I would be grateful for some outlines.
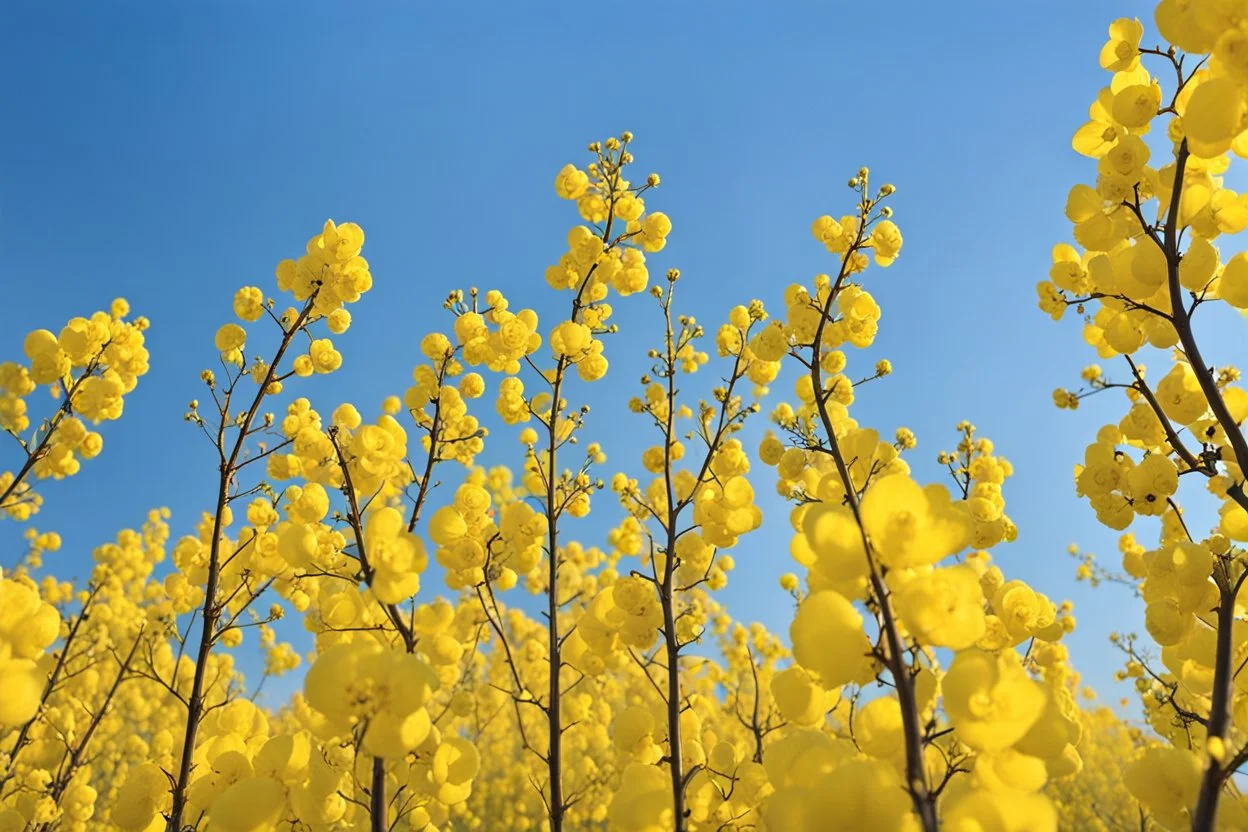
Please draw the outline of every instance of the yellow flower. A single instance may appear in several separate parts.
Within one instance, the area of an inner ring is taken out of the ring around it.
[[[877,224],[871,232],[870,239],[876,264],[882,267],[887,267],[894,262],[902,247],[902,237],[897,225],[888,219]]]
[[[215,339],[216,348],[223,353],[228,353],[239,349],[244,345],[246,338],[246,331],[240,326],[233,323],[227,323],[220,328],[216,334]]]
[[[945,827],[956,830],[992,830],[996,832],[1058,832],[1057,814],[1048,796],[1013,791],[1001,792],[967,789],[950,802],[943,818]]]
[[[359,723],[366,726],[363,740],[365,748],[376,756],[399,757],[422,742],[429,733],[431,725],[429,716],[423,707],[439,685],[436,674],[424,661],[411,654],[389,652],[375,642],[352,641],[332,647],[318,657],[305,678],[304,691],[308,704],[328,718],[346,727]]]
[[[1132,70],[1139,64],[1139,45],[1143,32],[1143,28],[1138,19],[1119,18],[1109,25],[1109,39],[1102,49],[1100,55],[1100,64],[1103,69],[1112,72],[1120,72]]]
[[[800,667],[792,667],[775,674],[770,684],[770,690],[777,707],[788,722],[802,726],[813,726],[822,721],[827,709],[827,692],[813,681],[807,672]]]
[[[891,567],[904,568],[931,564],[967,546],[969,530],[966,517],[952,505],[948,492],[942,485],[931,485],[922,487],[904,474],[893,474],[874,481],[864,498],[861,507],[861,518],[872,544],[884,564]]]
[[[314,371],[320,374],[328,374],[338,369],[342,363],[342,356],[334,347],[332,342],[328,339],[318,339],[311,342],[308,355],[311,360]]]
[[[269,777],[246,777],[230,785],[213,803],[210,811],[213,828],[220,829],[224,832],[265,832],[275,828],[286,806],[286,795],[281,783]]]
[[[982,751],[993,751],[1008,748],[1023,737],[1043,713],[1047,695],[1042,687],[1029,678],[1016,653],[1006,652],[996,656],[979,649],[972,648],[958,652],[944,679],[942,686],[945,708],[959,738],[970,747]]]
[[[1248,107],[1245,102],[1243,90],[1236,81],[1228,77],[1206,77],[1192,91],[1182,115],[1182,125],[1194,155],[1210,158],[1220,155],[1230,148],[1232,140],[1243,130]]]
[[[1162,93],[1159,83],[1154,82],[1126,86],[1114,95],[1111,111],[1114,120],[1119,124],[1131,130],[1139,130],[1147,126],[1156,115],[1161,103]]]
[[[1203,769],[1202,761],[1198,755],[1184,748],[1169,748],[1155,747],[1147,750],[1127,767],[1123,779],[1125,785],[1140,803],[1164,817],[1173,817],[1195,805]]]
[[[1216,285],[1218,296],[1232,306],[1238,309],[1248,309],[1248,254],[1238,253],[1226,264]],[[1188,286],[1197,291],[1203,288],[1203,281],[1200,286]],[[1187,262],[1186,255],[1183,262]]]
[[[862,627],[862,617],[844,597],[830,589],[810,595],[801,603],[790,629],[794,657],[801,666],[817,674],[824,688],[836,687],[861,679],[871,666],[870,644]]]
[[[587,350],[592,340],[592,334],[588,326],[571,321],[564,321],[555,327],[550,336],[550,345],[556,357],[568,357],[574,360]]]
[[[672,828],[671,780],[664,770],[655,766],[632,762],[624,770],[619,786],[611,800],[609,814],[612,829],[622,832],[660,832]]]
[[[0,698],[0,727],[14,727],[22,724],[34,717],[40,705],[42,691],[45,681],[44,675],[33,660],[26,659],[0,659],[0,690],[4,691]]]
[[[862,751],[868,755],[880,759],[889,759],[904,753],[904,736],[902,712],[898,700],[895,696],[881,696],[870,701],[854,714],[853,725],[855,740]]]
[[[908,631],[923,644],[960,650],[975,644],[985,633],[984,597],[977,574],[971,566],[961,565],[933,570],[926,574],[917,575],[906,582],[895,595],[895,608]]]
[[[235,313],[242,321],[253,322],[259,319],[264,313],[264,295],[258,287],[248,286],[238,290],[234,296],[233,307]]]
[[[571,200],[576,200],[585,194],[589,186],[589,179],[586,173],[569,164],[561,169],[556,177],[555,184],[555,189],[560,198]]]

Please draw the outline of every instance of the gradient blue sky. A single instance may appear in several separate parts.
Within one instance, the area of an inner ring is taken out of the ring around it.
[[[330,379],[298,387],[324,412],[349,399],[371,417],[384,396],[406,388],[422,333],[449,324],[438,303],[453,286],[494,287],[550,316],[567,305],[541,279],[576,216],[552,191],[553,174],[591,140],[632,129],[639,172],[661,172],[664,186],[649,201],[676,223],[667,250],[651,258],[653,275],[675,265],[683,270],[684,310],[716,324],[733,304],[756,296],[778,306],[784,286],[833,267],[808,230],[815,215],[848,211],[846,180],[863,163],[899,188],[894,204],[906,244],[898,264],[868,280],[884,311],[878,343],[856,366],[890,357],[895,375],[861,390],[856,417],[888,434],[905,424],[919,433],[918,472],[935,479],[935,452],[954,443],[954,423],[968,417],[1017,465],[1006,495],[1021,537],[997,552],[1001,566],[1056,598],[1074,599],[1081,629],[1069,640],[1086,678],[1108,696],[1128,694],[1109,680],[1118,661],[1104,634],[1139,626],[1140,608],[1125,590],[1079,587],[1064,547],[1074,540],[1116,562],[1114,538],[1074,496],[1070,473],[1103,414],[1114,419],[1121,405],[1105,399],[1073,416],[1053,409],[1049,395],[1094,358],[1071,320],[1055,326],[1035,307],[1034,285],[1047,272],[1051,245],[1070,236],[1062,210],[1069,185],[1093,178],[1093,164],[1070,151],[1069,139],[1106,76],[1096,64],[1108,23],[1117,15],[1151,17],[1151,4],[1136,2],[975,3],[632,3],[616,9],[546,3],[7,4],[1,42],[0,220],[9,241],[0,274],[9,325],[0,330],[0,358],[20,358],[24,332],[104,307],[118,294],[151,319],[152,371],[128,400],[123,421],[105,426],[105,454],[67,484],[49,484],[37,527],[60,530],[67,545],[52,561],[58,574],[86,574],[91,549],[160,504],[172,508],[175,535],[185,533],[210,503],[215,476],[211,448],[180,420],[188,400],[201,394],[197,372],[215,361],[212,337],[240,284],[271,289],[274,263],[297,252],[327,216],[361,223],[376,282],[341,345],[346,367]],[[605,441],[610,471],[633,462],[651,437],[623,406],[658,334],[652,301],[637,298],[616,304],[622,335],[608,344],[615,382],[594,387],[590,436]],[[767,498],[768,523],[735,551],[738,568],[723,596],[738,617],[785,631],[792,610],[776,579],[791,568],[785,506]],[[0,526],[7,564],[16,556],[20,529]],[[587,520],[572,531],[595,543],[602,526]],[[506,438],[491,457],[516,461],[519,449]],[[770,493],[773,474],[759,467],[755,489]]]

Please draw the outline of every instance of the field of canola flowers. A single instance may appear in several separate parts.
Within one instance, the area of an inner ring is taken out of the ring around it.
[[[1248,606],[1238,595],[1248,573],[1248,398],[1237,369],[1200,350],[1211,305],[1248,311],[1248,254],[1233,252],[1248,223],[1248,199],[1224,186],[1231,160],[1248,157],[1248,3],[1238,0],[1162,0],[1154,20],[1167,45],[1145,48],[1138,20],[1115,20],[1099,60],[1108,75],[1072,145],[1091,162],[1065,205],[1075,242],[1056,244],[1038,305],[1054,322],[1073,316],[1104,364],[1084,368],[1077,389],[1053,392],[1060,409],[1096,393],[1119,397],[1121,417],[1092,434],[1073,486],[1101,523],[1122,534],[1120,570],[1084,557],[1079,578],[1129,584],[1146,605],[1146,634],[1114,636],[1148,724],[1085,703],[1063,639],[1076,626],[1070,607],[1002,571],[991,551],[1018,532],[1004,509],[1011,462],[967,421],[958,425],[947,484],[913,479],[914,433],[883,436],[851,415],[859,386],[888,383],[889,362],[862,367],[853,354],[874,342],[881,315],[871,280],[904,253],[887,183],[863,167],[811,228],[828,269],[788,288],[781,309],[747,299],[707,329],[683,302],[680,272],[657,265],[672,229],[657,174],[638,173],[629,132],[596,143],[553,177],[573,225],[541,291],[560,292],[566,313],[550,321],[496,290],[454,289],[445,297],[445,331],[423,335],[411,387],[370,423],[349,403],[325,413],[299,392],[302,379],[343,368],[336,343],[367,310],[372,277],[361,227],[328,221],[265,287],[243,286],[205,355],[201,394],[184,417],[212,443],[216,502],[189,533],[175,539],[164,509],[95,551],[88,581],[57,580],[58,534],[29,527],[26,552],[6,559],[0,586],[0,832],[350,830],[617,830],[624,832],[863,829],[971,832],[1248,829],[1248,804],[1235,777],[1248,758]],[[43,482],[109,463],[104,436],[147,371],[146,321],[119,298],[109,309],[28,334],[19,360],[0,364],[0,425],[9,436],[0,487],[3,523],[36,524]],[[651,358],[627,417],[654,439],[631,474],[613,472],[580,391],[608,375],[613,304],[647,305],[653,328],[624,334]],[[780,579],[796,608],[787,634],[741,623],[715,598],[734,568],[733,548],[768,522],[785,528],[796,570]],[[254,704],[235,655],[258,650],[265,677],[302,673],[301,691],[278,709]],[[485,410],[516,430],[522,454],[514,469],[474,462],[493,435],[477,421]],[[1181,477],[1204,484],[1184,496],[1209,502],[1216,526],[1193,528],[1177,498]],[[619,516],[605,540],[578,540],[575,521],[594,509]],[[272,625],[297,615],[316,642],[309,663]],[[788,518],[762,517],[754,489],[773,488],[793,505]],[[754,419],[769,426],[762,443],[747,448],[738,435]],[[1159,538],[1136,539],[1136,518],[1161,518]],[[445,570],[445,586],[421,586],[431,558]],[[690,376],[712,376],[700,398]],[[253,339],[275,347],[250,359]],[[513,598],[539,598],[536,615]]]

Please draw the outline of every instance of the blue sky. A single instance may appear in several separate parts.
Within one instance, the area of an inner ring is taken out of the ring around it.
[[[0,273],[10,324],[0,331],[0,359],[20,358],[23,334],[103,307],[118,294],[151,319],[152,370],[128,400],[123,421],[105,426],[105,454],[68,483],[46,485],[48,504],[35,525],[60,531],[67,546],[52,562],[58,574],[86,574],[91,549],[160,504],[172,508],[175,535],[186,533],[210,502],[215,478],[212,450],[180,420],[188,400],[201,395],[197,372],[215,361],[211,335],[229,317],[232,293],[246,283],[273,291],[272,270],[330,217],[362,224],[376,287],[353,311],[356,323],[341,341],[345,370],[299,388],[325,413],[348,399],[373,416],[382,398],[407,387],[422,333],[449,326],[439,302],[454,287],[497,288],[550,319],[567,304],[542,281],[576,215],[552,193],[553,174],[566,162],[586,162],[585,143],[631,129],[640,173],[659,171],[664,186],[648,201],[676,224],[666,251],[651,258],[652,274],[681,267],[685,311],[715,325],[732,305],[756,296],[778,307],[784,286],[833,267],[808,230],[815,216],[849,210],[845,180],[862,164],[899,188],[894,204],[906,246],[897,265],[868,279],[884,311],[878,343],[856,366],[892,359],[895,375],[862,390],[854,415],[887,435],[903,424],[918,432],[917,470],[935,480],[935,451],[954,444],[953,424],[969,417],[1017,467],[1005,494],[1020,540],[997,551],[1000,565],[1053,597],[1074,599],[1081,629],[1070,639],[1079,668],[1103,694],[1127,695],[1109,679],[1119,660],[1104,638],[1108,630],[1138,628],[1141,610],[1126,591],[1076,586],[1066,544],[1076,541],[1116,562],[1114,540],[1073,493],[1071,471],[1099,424],[1122,411],[1105,397],[1074,415],[1053,409],[1049,394],[1095,358],[1071,320],[1055,326],[1035,307],[1034,284],[1047,273],[1051,246],[1070,237],[1062,206],[1071,184],[1093,179],[1094,164],[1070,151],[1069,139],[1106,76],[1096,64],[1108,23],[1117,15],[1151,19],[1151,3],[1002,3],[899,3],[871,8],[828,3],[634,3],[612,13],[574,4],[290,3],[8,5],[0,43],[0,113],[0,220],[10,241]],[[616,382],[581,391],[594,407],[588,436],[605,441],[610,471],[630,467],[651,438],[623,406],[658,334],[652,301],[636,298],[616,304],[622,335],[607,344]],[[785,631],[792,610],[776,579],[789,570],[787,508],[768,497],[766,525],[734,551],[738,567],[723,598],[738,617]],[[1212,360],[1228,360],[1232,336],[1211,336]],[[20,529],[4,524],[5,564],[13,561]],[[598,543],[602,525],[586,520],[571,532]],[[758,467],[755,490],[770,493],[773,474]],[[507,434],[497,458],[520,456]]]

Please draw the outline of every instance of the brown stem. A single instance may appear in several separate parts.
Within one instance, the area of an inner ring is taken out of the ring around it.
[[[1129,354],[1124,356],[1131,369],[1136,382],[1134,388],[1141,393],[1160,422],[1171,446],[1191,469],[1208,473],[1208,466],[1195,457],[1182,441],[1178,435],[1168,417],[1161,407],[1152,390],[1145,381],[1137,366]]]
[[[1233,695],[1233,681],[1231,670],[1233,650],[1232,635],[1235,601],[1241,579],[1232,587],[1223,585],[1220,597],[1215,652],[1215,677],[1209,718],[1207,724],[1208,738],[1225,739],[1230,727],[1230,705]],[[1213,832],[1222,784],[1225,778],[1223,770],[1217,759],[1210,759],[1204,774],[1192,823],[1192,832]]]
[[[667,410],[664,427],[664,477],[666,493],[665,554],[663,575],[659,585],[659,593],[664,622],[663,631],[665,644],[668,681],[666,698],[669,748],[669,768],[673,792],[674,832],[686,832],[686,818],[684,792],[683,751],[680,717],[682,699],[679,672],[680,645],[676,634],[673,587],[676,556],[675,552],[679,511],[683,507],[676,505],[671,456],[676,401],[675,378],[675,351],[671,312],[671,306],[675,283],[671,280],[663,303],[665,322],[665,368],[667,380]],[[707,462],[713,455],[713,448],[707,448]]]
[[[331,428],[329,435],[344,481],[344,486],[349,506],[348,522],[354,535],[361,571],[368,586],[372,589],[375,579],[375,571],[372,567],[368,557],[363,529],[363,522],[349,468],[337,438],[336,429]],[[400,611],[396,604],[380,604],[403,640],[406,652],[413,653],[416,641],[412,630],[403,619]]]
[[[666,699],[669,746],[669,767],[673,791],[674,831],[683,832],[688,827],[684,791],[690,779],[683,766],[683,742],[680,718],[683,700],[679,672],[681,643],[677,635],[675,606],[677,593],[688,588],[675,587],[676,546],[679,535],[680,515],[692,502],[733,419],[730,412],[735,384],[742,376],[742,357],[738,353],[721,405],[718,425],[713,437],[708,437],[706,453],[693,489],[688,497],[677,501],[671,453],[675,436],[676,389],[675,382],[678,349],[672,324],[671,305],[675,284],[673,280],[664,298],[665,338],[664,371],[667,382],[667,411],[662,425],[664,444],[664,481],[666,496],[666,517],[659,517],[665,536],[664,548],[665,562],[662,576],[655,576],[664,622],[663,630],[668,680]]]
[[[356,492],[348,464],[337,438],[336,429],[331,429],[329,434],[344,481],[344,489],[349,505],[348,521],[355,539],[361,571],[368,586],[372,589],[375,579],[375,574],[368,557],[363,528],[363,522]],[[373,757],[370,799],[370,832],[387,832],[388,813],[386,795],[385,760],[380,757]],[[427,485],[437,452],[438,419],[436,410],[431,434],[431,444],[425,474],[408,528],[409,532],[414,528],[427,492]],[[413,653],[417,641],[411,628],[404,620],[396,604],[380,604],[402,639],[407,653]]]
[[[810,369],[816,407],[850,507],[859,528],[870,571],[870,585],[882,617],[881,627],[887,646],[887,662],[897,693],[902,716],[905,752],[906,786],[925,832],[935,832],[938,828],[935,800],[929,788],[923,750],[921,729],[913,679],[905,662],[902,642],[891,604],[891,598],[873,554],[871,542],[862,522],[858,495],[838,441],[827,407],[827,398],[823,391],[821,361],[822,339],[825,328],[830,319],[833,305],[847,275],[848,265],[857,249],[861,247],[868,218],[864,207],[855,242],[845,253],[835,284],[831,287],[813,340]]]
[[[370,796],[370,832],[387,832],[388,810],[387,812],[385,761],[380,757],[373,757]]]
[[[548,644],[550,668],[549,699],[546,709],[549,728],[549,745],[547,755],[550,794],[548,806],[552,832],[561,832],[563,826],[562,755],[561,690],[560,681],[562,662],[558,618],[559,609],[557,584],[559,560],[558,555],[558,514],[556,510],[556,470],[558,439],[558,413],[565,363],[561,357],[553,385],[552,407],[548,427],[548,465],[546,475],[546,504],[548,528]]]
[[[441,427],[441,387],[445,370],[444,363],[438,374],[438,390],[429,434],[430,438],[430,448],[408,525],[408,531],[413,532],[418,522],[423,505],[427,496],[433,469],[437,461],[439,432]]]
[[[1168,263],[1168,285],[1174,324],[1185,354],[1215,418],[1226,434],[1242,476],[1248,469],[1248,442],[1230,414],[1212,373],[1202,357],[1191,326],[1189,314],[1185,307],[1179,273],[1181,255],[1178,249],[1178,219],[1185,168],[1190,153],[1185,139],[1176,153],[1175,177],[1165,229],[1163,250]],[[1217,627],[1214,682],[1207,728],[1208,737],[1225,739],[1231,724],[1230,706],[1232,695],[1232,635],[1235,601],[1242,577],[1232,586],[1228,577],[1219,582],[1221,590]],[[1210,832],[1214,827],[1223,778],[1221,767],[1216,760],[1210,760],[1204,776],[1192,823],[1192,832]],[[1248,500],[1240,482],[1227,493],[1240,505],[1248,509]]]
[[[220,574],[220,551],[224,513],[229,501],[229,491],[248,432],[274,378],[276,370],[296,333],[301,330],[311,311],[317,295],[313,294],[289,329],[284,332],[282,340],[254,399],[242,422],[238,424],[238,435],[227,458],[224,453],[226,428],[231,426],[228,420],[228,394],[221,416],[216,439],[221,458],[207,580],[202,608],[202,625],[191,692],[188,702],[187,720],[178,774],[172,793],[172,803],[167,826],[168,832],[181,832],[198,729],[204,715],[205,681],[208,660],[217,637],[216,628],[222,609],[216,598]]]
[[[759,718],[761,691],[759,683],[757,666],[751,649],[747,648],[747,652],[750,663],[754,694],[753,700],[751,724],[750,726],[755,740],[754,762],[762,764],[763,760],[763,745],[764,733]]]
[[[1177,152],[1174,186],[1164,236],[1164,250],[1168,266],[1168,286],[1174,324],[1187,359],[1195,374],[1202,391],[1216,420],[1226,434],[1242,477],[1248,474],[1248,441],[1230,413],[1212,372],[1203,359],[1191,326],[1190,316],[1184,304],[1179,272],[1181,257],[1178,247],[1178,215],[1185,168],[1189,153],[1185,139]],[[1231,497],[1242,507],[1248,510],[1248,498],[1240,482],[1229,491]]]
[[[550,794],[547,806],[551,828],[549,832],[562,832],[566,805],[563,798],[562,767],[561,676],[562,663],[561,650],[563,641],[560,636],[558,622],[559,603],[557,585],[559,563],[558,546],[558,521],[560,513],[556,500],[557,495],[556,478],[557,452],[559,445],[558,429],[563,381],[570,362],[566,356],[561,356],[557,363],[551,387],[552,391],[551,409],[547,426],[548,432],[545,508],[548,526],[548,657],[550,668],[549,701],[545,709],[548,720],[549,746],[546,756]],[[578,321],[581,314],[584,292],[591,282],[596,268],[596,264],[590,266],[574,297],[570,321]],[[608,214],[602,237],[605,245],[610,239],[614,221],[615,185],[620,176],[617,168],[607,208]]]
[[[683,832],[686,828],[686,816],[684,792],[683,753],[680,718],[682,697],[679,673],[679,655],[680,647],[675,626],[673,580],[676,536],[674,521],[667,531],[665,567],[660,592],[664,623],[663,629],[665,644],[668,681],[666,698],[669,748],[669,766],[673,790],[674,832]]]

